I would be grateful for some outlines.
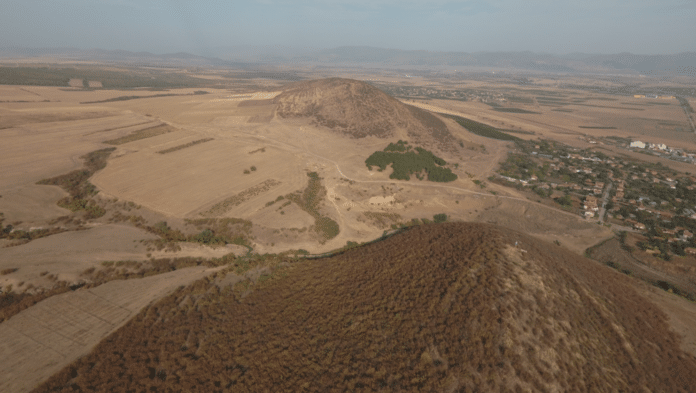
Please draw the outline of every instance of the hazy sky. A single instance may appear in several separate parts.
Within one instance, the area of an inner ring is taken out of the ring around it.
[[[588,0],[568,2],[561,0],[298,0],[197,1],[177,0],[0,0],[0,46],[103,48],[162,53],[185,51],[201,54],[215,53],[209,48],[244,45],[274,45],[304,48],[328,48],[346,45],[361,45],[400,49],[418,49],[438,51],[531,51],[563,54],[572,52],[603,53],[631,52],[641,54],[665,54],[696,50],[696,0]]]

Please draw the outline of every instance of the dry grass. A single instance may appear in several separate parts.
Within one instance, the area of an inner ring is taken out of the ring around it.
[[[400,222],[402,218],[398,213],[369,212],[362,212],[363,216],[371,223],[376,226],[380,228],[385,229],[389,228],[393,224]]]
[[[275,270],[260,271],[257,278],[222,287],[213,282],[200,281],[146,309],[120,331],[96,347],[94,351],[50,379],[36,391],[115,390],[262,391],[388,390],[395,391],[602,391],[611,390],[688,392],[696,381],[696,358],[679,351],[677,337],[668,331],[663,314],[629,287],[624,277],[552,245],[519,234],[480,224],[443,224],[416,227],[385,241],[350,250],[335,257],[288,265],[277,264]]]

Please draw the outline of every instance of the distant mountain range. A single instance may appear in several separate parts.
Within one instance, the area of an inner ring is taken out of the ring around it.
[[[10,47],[8,48],[0,48],[0,59],[20,59],[52,58],[62,62],[87,62],[91,61],[103,63],[111,63],[140,66],[144,65],[161,66],[186,66],[219,67],[239,66],[243,64],[233,62],[214,57],[206,57],[183,52],[166,54],[155,54],[148,52],[133,52],[122,50],[85,49],[69,48],[28,48]]]
[[[59,48],[0,48],[0,59],[20,59],[36,57],[53,57],[66,61],[92,61],[141,65],[201,66],[212,67],[246,67],[259,64],[275,65],[288,64],[296,65],[359,66],[383,68],[415,68],[419,69],[460,67],[465,68],[491,68],[559,73],[614,73],[696,77],[696,51],[664,55],[641,55],[626,53],[603,55],[576,53],[562,55],[528,52],[437,52],[421,50],[407,50],[389,49],[361,46],[347,46],[330,49],[303,49],[276,47],[235,46],[209,49],[209,56],[201,56],[188,53],[160,54],[114,50]]]

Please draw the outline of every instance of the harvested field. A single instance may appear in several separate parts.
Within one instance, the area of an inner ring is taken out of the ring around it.
[[[273,105],[273,100],[271,99],[265,99],[261,100],[249,100],[241,101],[238,105],[238,107],[249,107],[256,106]]]
[[[101,142],[106,138],[118,136],[123,128],[143,123],[147,118],[133,114],[119,115],[92,119],[26,124],[0,130],[0,138],[3,142],[0,148],[0,165],[3,169],[0,173],[0,191],[7,187],[15,187],[35,182],[39,180],[68,172],[81,166],[81,161],[77,157],[89,152],[102,148]]]
[[[166,214],[178,217],[194,217],[203,212],[208,216],[220,214],[230,217],[247,217],[266,203],[267,197],[261,195],[275,188],[274,195],[291,192],[302,186],[303,181],[300,161],[297,156],[275,148],[268,148],[269,152],[264,154],[247,154],[247,146],[229,140],[217,139],[213,142],[201,143],[165,154],[157,154],[157,152],[201,139],[195,134],[179,131],[136,142],[133,147],[138,149],[111,160],[106,168],[91,179],[94,184],[109,195],[128,200]],[[243,174],[243,170],[254,165],[259,169],[248,175]]]
[[[157,238],[144,230],[122,225],[105,225],[86,230],[67,232],[35,240],[23,245],[0,249],[0,269],[18,267],[18,271],[1,279],[3,285],[13,284],[17,290],[22,290],[16,285],[20,282],[32,283],[38,287],[49,287],[54,284],[39,274],[46,271],[52,274],[57,274],[57,279],[70,282],[78,279],[80,274],[87,268],[98,266],[103,261],[132,260],[145,260],[146,246],[139,241]]]
[[[20,221],[24,223],[40,222],[57,218],[68,213],[66,209],[61,208],[56,205],[56,202],[67,195],[65,191],[56,186],[47,186],[32,184],[4,191],[0,200],[0,212],[3,212],[6,222],[15,222]]]
[[[129,320],[144,307],[181,286],[212,273],[213,269],[202,267],[194,267],[141,279],[113,281],[91,289],[84,289],[53,296],[22,312],[0,324],[0,352],[4,353],[0,361],[0,391],[20,393],[29,391],[68,364],[87,353],[97,344]]]

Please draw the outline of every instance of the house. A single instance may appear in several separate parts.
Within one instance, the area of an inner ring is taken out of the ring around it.
[[[583,207],[586,210],[597,211],[599,210],[597,204],[597,198],[593,196],[587,196],[585,199]]]
[[[644,224],[643,223],[635,222],[637,223],[633,224],[633,228],[639,230],[645,230],[646,228]]]
[[[646,145],[644,142],[638,141],[634,141],[629,144],[629,147],[634,148],[639,148],[643,149],[647,146]]]
[[[685,253],[689,255],[696,255],[696,248],[693,248],[689,247],[684,249]]]

